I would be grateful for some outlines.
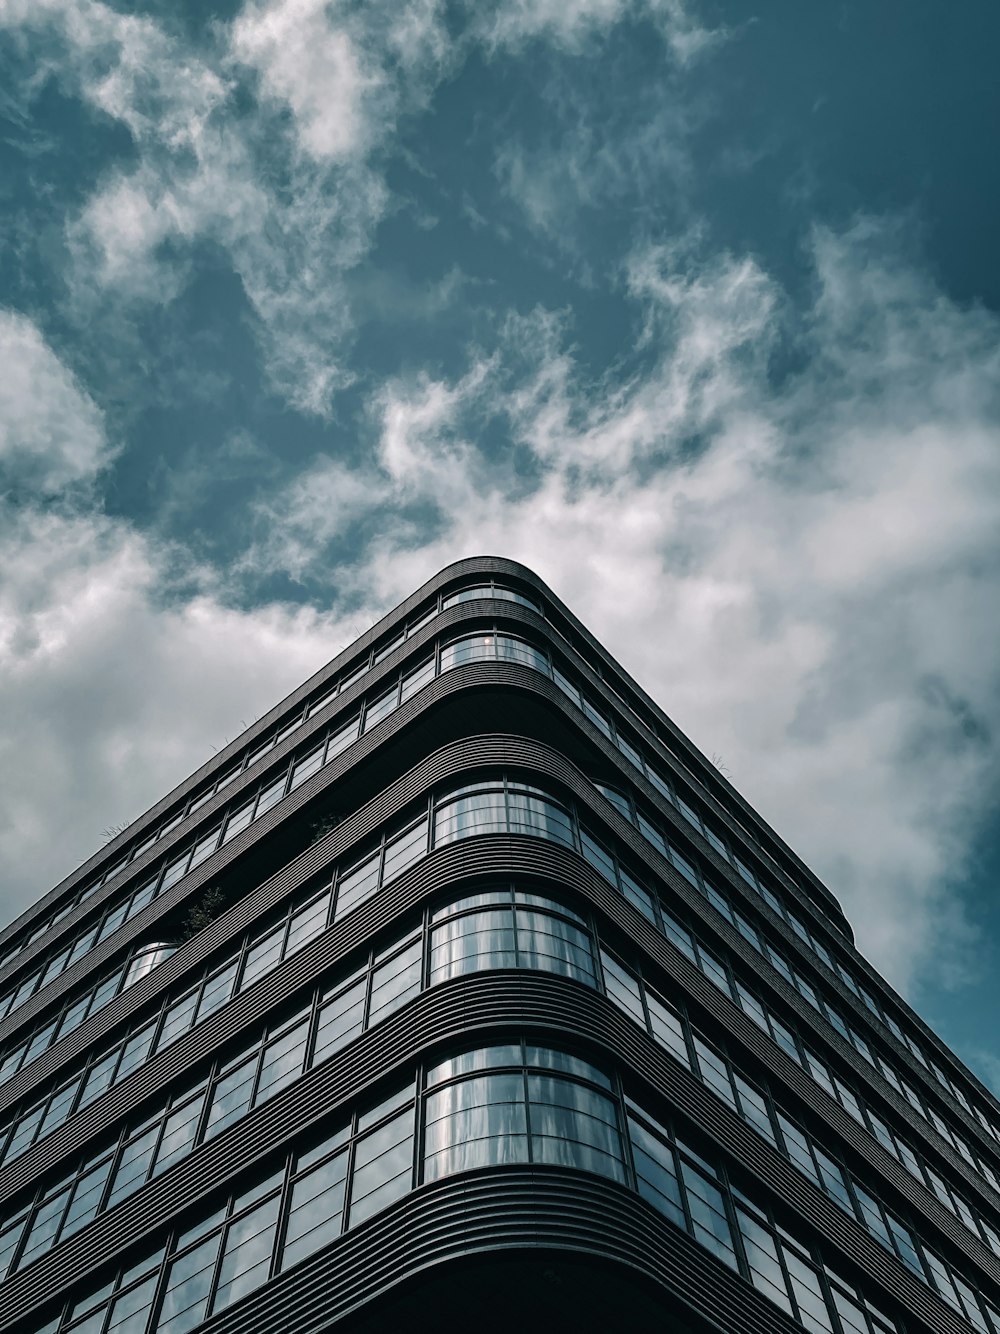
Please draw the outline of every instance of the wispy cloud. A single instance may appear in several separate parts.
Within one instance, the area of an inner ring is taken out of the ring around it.
[[[378,157],[400,114],[420,104],[444,65],[447,48],[436,5],[420,0],[401,6],[334,7],[311,0],[276,0],[248,5],[231,26],[216,28],[214,42],[196,47],[148,17],[121,13],[99,0],[46,0],[38,5],[10,4],[0,20],[34,47],[38,60],[89,106],[128,130],[135,151],[121,165],[109,167],[81,209],[67,220],[69,284],[81,322],[96,308],[119,305],[126,321],[130,303],[163,304],[183,290],[200,246],[221,247],[239,278],[250,305],[273,387],[301,411],[325,415],[335,390],[351,379],[342,354],[354,326],[344,279],[366,253],[389,199]]]
[[[105,436],[103,417],[85,390],[52,351],[33,322],[16,312],[0,310],[0,473],[0,480],[19,491],[54,493],[73,483],[90,480],[110,459],[113,452]]]
[[[544,39],[572,53],[579,52],[611,27],[626,20],[646,21],[659,33],[675,57],[685,61],[693,59],[719,39],[720,32],[703,26],[684,0],[500,0],[496,4],[474,6],[473,28],[490,49],[516,49],[533,40]]]
[[[422,377],[388,386],[371,404],[378,430],[376,467],[358,475],[323,462],[260,515],[268,535],[252,554],[301,576],[322,554],[343,512],[355,523],[368,505],[382,517],[355,574],[369,601],[390,601],[448,559],[482,549],[515,554],[548,578],[707,752],[721,753],[736,782],[841,895],[873,958],[903,987],[919,972],[953,983],[969,975],[972,932],[949,891],[962,870],[962,848],[983,812],[984,783],[998,772],[1000,630],[991,609],[1000,555],[1000,414],[997,321],[947,301],[919,271],[900,262],[893,228],[865,220],[844,235],[817,231],[812,244],[816,300],[798,316],[774,281],[750,260],[658,248],[636,252],[628,273],[647,364],[623,382],[588,381],[579,373],[560,320],[544,312],[512,321],[498,349],[454,383]],[[498,423],[535,464],[532,482],[482,453],[475,441],[488,422]],[[437,510],[436,535],[428,540],[405,517],[421,503]],[[314,504],[325,489],[348,500],[345,508]]]
[[[19,134],[48,87],[109,135],[70,193],[53,198],[44,241],[32,251],[27,205],[18,224],[18,257],[48,271],[50,307],[0,315],[0,468],[12,487],[0,528],[0,677],[11,746],[28,754],[0,780],[1,846],[9,864],[33,862],[10,892],[32,894],[90,849],[101,826],[121,820],[203,757],[203,736],[231,731],[231,698],[263,708],[351,634],[342,608],[368,619],[453,557],[484,549],[518,555],[552,583],[842,896],[868,950],[897,982],[962,980],[972,971],[971,928],[953,891],[998,765],[999,328],[996,316],[953,300],[926,275],[904,226],[871,219],[809,229],[812,197],[798,196],[785,262],[800,288],[781,284],[752,244],[712,250],[694,183],[712,175],[691,147],[717,108],[697,76],[703,56],[736,42],[678,0],[598,0],[446,6],[433,0],[249,0],[226,22],[175,22],[97,0],[5,0],[0,21],[19,59],[11,99]],[[189,382],[183,409],[194,414],[235,369],[222,346],[251,329],[260,361],[237,372],[282,397],[290,447],[261,413],[217,427],[135,481],[146,440],[110,438],[116,357],[133,383],[188,330],[164,327],[211,262],[234,279],[197,395]],[[240,479],[228,508],[226,565],[195,568],[200,533],[171,548],[101,511],[99,479],[120,455],[114,503],[146,485],[160,521],[195,509],[209,487]],[[363,311],[430,331],[385,373],[382,347],[355,357]],[[241,612],[256,577],[261,587],[333,588],[324,615],[272,604]],[[423,112],[436,149],[421,158],[405,131]],[[46,839],[42,815],[54,806],[66,812],[62,843]],[[782,199],[811,162],[796,162],[767,199]],[[750,153],[744,135],[719,143],[719,162]],[[449,96],[465,70],[469,129]],[[79,377],[107,351],[101,386]],[[394,250],[377,248],[409,209]]]
[[[0,505],[0,710],[5,721],[0,742],[0,853],[5,869],[0,904],[6,918],[17,914],[105,841],[102,830],[130,821],[222,746],[354,637],[353,624],[307,609],[270,604],[243,611],[228,606],[214,594],[211,578],[168,549],[153,544],[125,524],[85,514]]]

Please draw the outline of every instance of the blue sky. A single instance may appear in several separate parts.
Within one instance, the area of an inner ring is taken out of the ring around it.
[[[999,13],[989,0],[712,3],[693,0],[420,0],[101,3],[97,0],[0,0],[0,759],[1,908],[12,917],[101,843],[447,561],[485,550],[535,567],[840,896],[864,951],[987,1082],[1000,1083],[998,940],[1000,697],[1000,159],[995,150]]]

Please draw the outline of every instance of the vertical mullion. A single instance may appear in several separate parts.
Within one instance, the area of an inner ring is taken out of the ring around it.
[[[365,990],[361,1032],[366,1032],[369,1026],[374,970],[374,960],[375,956],[374,947],[369,947],[365,978]]]
[[[283,1255],[287,1226],[288,1215],[290,1210],[295,1166],[297,1155],[290,1149],[285,1152],[283,1175],[280,1190],[279,1207],[266,1282],[268,1282],[280,1272],[280,1260]]]

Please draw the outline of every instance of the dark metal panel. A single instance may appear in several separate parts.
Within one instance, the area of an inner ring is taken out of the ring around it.
[[[0,1021],[0,1043],[21,1029],[88,977],[110,963],[121,950],[149,931],[153,925],[259,842],[334,777],[333,772],[324,778],[320,773],[301,789],[301,798],[293,803],[289,798],[214,855],[130,923],[94,949],[6,1020]],[[786,924],[763,904],[750,899],[734,870],[706,846],[701,850],[720,877],[764,920],[809,972],[818,971],[827,989],[832,987],[838,999],[865,1031],[876,1033],[876,1041],[886,1043],[900,1062],[939,1099],[944,1093],[929,1074],[914,1063],[908,1051],[880,1025],[875,1025],[869,1012],[834,973],[822,966]],[[691,831],[668,803],[635,771],[593,725],[575,716],[572,720],[588,735],[590,740],[623,775],[624,779],[635,784],[669,827],[677,831],[682,839],[691,838]],[[612,809],[601,813],[612,829],[642,860],[651,860],[662,878],[673,884],[700,917],[707,913],[710,921],[718,916],[696,895],[692,897],[686,884],[616,811]],[[421,708],[434,704],[435,696],[422,694],[420,706],[412,700],[405,716],[398,717],[394,726],[381,734],[377,728],[369,735],[375,740],[364,747],[358,743],[332,769],[343,771],[366,758],[374,747],[408,721]],[[975,1120],[950,1097],[946,1100],[964,1128],[992,1155],[995,1151],[991,1140]],[[358,694],[362,694],[395,669],[393,654],[364,686],[364,691],[356,687],[342,697],[335,712],[350,713]],[[739,956],[748,957],[746,942],[720,918],[712,924]],[[572,718],[574,711],[550,684],[535,678],[522,683],[537,691],[540,684],[550,701]],[[535,614],[512,603],[513,618],[539,622]],[[478,612],[492,613],[496,605],[491,602],[461,604]],[[308,725],[302,734],[283,743],[286,750],[307,740],[311,732]],[[440,632],[440,624],[425,628],[429,639]],[[329,721],[325,715],[317,715],[316,727],[325,727]],[[470,611],[454,619],[461,621],[476,619]],[[230,789],[216,800],[230,800],[234,794]],[[404,645],[396,653],[407,657],[411,649]],[[459,607],[443,614],[439,621],[447,620]],[[213,806],[209,805],[205,823],[210,823]],[[751,955],[752,966],[759,967],[760,960]],[[253,784],[259,783],[261,774],[252,775]],[[95,897],[95,904],[103,902],[104,894]],[[109,886],[108,895],[119,892]],[[504,664],[482,664],[487,668]]]
[[[101,1126],[107,1127],[144,1097],[165,1085],[332,966],[437,885],[480,874],[550,874],[584,890],[618,926],[683,987],[726,1033],[736,1037],[773,1079],[791,1088],[800,1102],[828,1124],[946,1236],[977,1245],[961,1226],[774,1044],[580,858],[534,840],[497,836],[464,842],[429,857],[392,888],[358,909],[324,936],[103,1097],[0,1173],[0,1192],[17,1189],[54,1164]],[[820,1049],[833,1047],[876,1104],[883,1103],[994,1212],[1000,1209],[1000,1199],[936,1133],[862,1061],[684,880],[555,751],[524,738],[492,736],[455,742],[422,762],[223,917],[162,966],[0,1089],[0,1107],[8,1106],[25,1086],[37,1088],[47,1071],[60,1071],[169,986],[240,936],[257,919],[332,860],[365,838],[430,786],[480,765],[522,766],[557,779],[583,802],[600,805],[602,818],[634,853],[652,865],[680,899],[745,963],[748,976],[762,978],[783,1007],[793,1010],[804,1032],[812,1032]],[[456,670],[434,683],[450,690],[452,677],[480,675],[487,662]],[[549,684],[528,669],[512,667],[540,686]],[[979,1245],[983,1257],[996,1264],[993,1254]]]
[[[817,1234],[933,1331],[956,1334],[963,1328],[946,1306],[716,1098],[632,1024],[611,1003],[585,985],[534,973],[503,972],[472,975],[431,989],[239,1122],[6,1282],[0,1290],[0,1319],[22,1320],[41,1298],[80,1282],[95,1268],[168,1224],[175,1216],[209,1197],[218,1184],[269,1159],[278,1147],[358,1103],[381,1079],[417,1058],[458,1043],[473,1045],[517,1030],[543,1041],[578,1041],[607,1060],[624,1062],[654,1092],[742,1164],[747,1175],[778,1196]]]
[[[791,1334],[798,1326],[636,1198],[615,1187],[570,1174],[502,1170],[491,1179],[481,1174],[435,1184],[421,1191],[289,1273],[207,1326],[214,1334],[283,1334],[291,1327],[299,1334],[321,1334],[331,1323],[427,1266],[441,1266],[441,1282],[447,1284],[456,1262],[504,1250],[526,1255],[544,1248],[618,1262],[623,1294],[636,1274],[645,1275],[706,1322],[709,1328],[731,1334]],[[628,1295],[621,1296],[621,1316],[628,1320]]]

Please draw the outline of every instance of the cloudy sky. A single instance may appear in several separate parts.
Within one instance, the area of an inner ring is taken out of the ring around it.
[[[997,5],[984,0],[864,0],[741,0],[0,0],[0,843],[3,920],[14,915],[448,560],[481,552],[511,555],[536,569],[841,897],[866,954],[985,1079],[1000,1087],[1000,899],[1000,317]]]

